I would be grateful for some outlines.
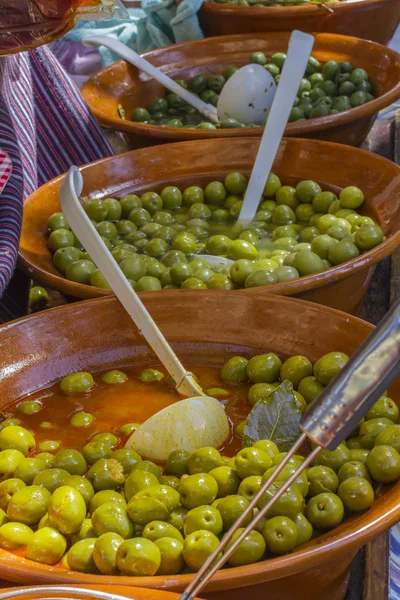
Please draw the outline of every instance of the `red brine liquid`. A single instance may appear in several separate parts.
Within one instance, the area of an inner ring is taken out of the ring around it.
[[[77,18],[87,12],[88,16],[99,10],[103,10],[103,0],[0,0],[0,55],[8,54],[30,49],[49,42],[53,41],[64,34],[75,25]]]

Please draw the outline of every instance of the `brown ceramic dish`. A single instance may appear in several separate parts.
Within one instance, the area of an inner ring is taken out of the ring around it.
[[[74,592],[74,595],[70,592],[71,586],[62,586],[63,590],[66,595],[68,591],[75,600],[98,600],[98,595],[94,592],[112,593],[127,599],[136,600],[179,600],[179,595],[177,594],[160,590],[155,590],[117,585],[107,585],[89,586],[80,584],[79,586],[73,586],[93,592],[93,595],[81,594]],[[45,600],[50,597],[54,598],[54,593],[50,593],[44,586],[40,593],[29,593],[28,591],[30,587],[6,588],[0,589],[0,598],[3,593],[19,592],[26,591],[25,595],[23,596],[23,600]]]
[[[365,213],[378,221],[388,239],[374,249],[348,262],[318,274],[303,277],[293,281],[257,288],[257,292],[296,296],[350,312],[355,311],[365,292],[377,262],[390,255],[400,243],[400,167],[385,159],[358,149],[331,143],[291,138],[283,140],[273,168],[284,183],[291,184],[303,179],[316,179],[324,189],[336,191],[350,184],[361,187],[366,195]],[[200,141],[168,145],[168,152],[156,146],[109,158],[84,166],[82,170],[84,181],[83,196],[120,196],[133,190],[159,190],[172,183],[184,187],[195,184],[205,185],[210,181],[224,177],[229,171],[242,171],[248,175],[253,165],[258,145],[257,139],[243,139]],[[47,246],[47,220],[51,214],[60,210],[58,194],[62,175],[42,187],[28,198],[25,205],[20,248],[21,262],[34,279],[69,296],[87,298],[109,295],[110,291],[72,282],[61,276],[53,266],[51,254]],[[247,294],[248,290],[239,290],[237,294]]]
[[[339,61],[349,61],[355,66],[365,68],[370,75],[376,97],[372,102],[335,115],[287,124],[285,135],[292,137],[307,137],[355,145],[359,145],[366,136],[378,112],[400,97],[400,55],[392,50],[380,45],[355,38],[330,34],[317,34],[312,55],[324,63],[331,59]],[[82,92],[90,108],[102,124],[130,134],[133,148],[170,141],[260,136],[263,128],[245,129],[226,129],[212,130],[173,128],[142,124],[128,120],[136,107],[144,107],[154,96],[166,96],[162,86],[124,61],[119,61],[93,75],[83,87]],[[220,72],[230,65],[243,65],[247,63],[251,52],[262,51],[269,55],[279,51],[287,51],[290,33],[279,33],[271,32],[212,38],[170,46],[151,51],[143,55],[154,65],[161,67],[173,78],[188,79],[198,74]],[[119,104],[124,108],[127,120],[120,119],[118,109]],[[222,5],[207,3],[220,9]],[[258,9],[244,9],[250,11]]]
[[[338,3],[328,5],[333,12],[328,11],[324,7],[316,5],[284,7],[245,7],[233,6],[205,1],[199,13],[201,25],[205,34],[211,36],[262,31],[266,32],[298,29],[303,31],[336,33],[350,35],[384,44],[388,43],[393,36],[400,19],[400,3],[396,0],[343,0]]]
[[[283,357],[295,354],[307,355],[312,362],[328,351],[336,350],[352,354],[373,328],[370,324],[331,309],[291,299],[228,292],[224,295],[207,292],[178,291],[143,295],[143,300],[150,313],[186,365],[219,366],[232,354],[250,356],[266,350],[274,351]],[[69,373],[79,370],[96,371],[122,367],[133,363],[137,366],[153,364],[154,357],[116,299],[110,298],[79,303],[47,311],[0,327],[0,346],[9,350],[0,354],[0,371],[2,383],[0,409],[27,394],[50,385]],[[343,600],[347,587],[350,563],[359,548],[400,519],[400,483],[385,488],[369,510],[346,521],[339,527],[321,536],[288,555],[248,566],[227,569],[218,573],[200,596],[212,600],[242,600],[246,598],[277,600]],[[137,578],[89,575],[41,565],[0,550],[0,577],[19,583],[47,583],[134,585],[181,592],[191,579],[191,575]],[[400,402],[400,379],[388,392],[395,401]]]

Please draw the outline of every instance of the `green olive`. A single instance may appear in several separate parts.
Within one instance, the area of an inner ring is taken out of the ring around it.
[[[27,486],[22,480],[14,478],[10,478],[0,483],[0,506],[1,510],[6,511],[9,503],[14,494],[19,490]]]
[[[31,540],[34,534],[33,530],[28,526],[22,523],[16,522],[4,523],[0,528],[0,548],[11,551],[26,547]]]
[[[48,490],[39,486],[33,485],[19,489],[14,493],[8,504],[7,515],[10,521],[16,521],[31,526],[37,525],[48,509],[51,495]]]
[[[196,473],[206,473],[222,465],[222,461],[220,453],[215,448],[211,447],[203,447],[193,453],[190,457],[188,461],[188,473],[192,475]]]
[[[161,564],[161,553],[157,545],[153,542],[144,538],[134,538],[129,540],[125,540],[118,548],[116,556],[116,563],[119,570],[123,575],[152,576],[156,574]]]
[[[64,536],[55,529],[48,527],[43,527],[34,533],[27,545],[26,552],[27,559],[47,565],[55,565],[60,561],[65,552],[67,546],[67,542]]]
[[[26,429],[17,425],[4,428],[0,431],[0,450],[2,451],[10,449],[18,450],[24,455],[35,448],[36,444],[35,440],[32,434]]]
[[[84,573],[97,573],[97,568],[93,558],[95,543],[96,545],[97,538],[86,538],[76,542],[70,549],[67,556],[67,562],[70,569],[76,571]]]
[[[86,516],[86,504],[80,492],[76,489],[72,487],[64,485],[55,490],[51,496],[48,508],[49,518],[51,525],[56,529],[65,535],[69,536],[79,530]]]
[[[219,545],[219,539],[212,532],[205,530],[199,530],[191,533],[185,538],[183,546],[183,557],[186,564],[192,571],[198,571],[207,559]]]
[[[47,489],[50,493],[54,492],[56,488],[60,487],[64,482],[70,475],[68,471],[61,469],[57,469],[51,468],[43,471],[38,474],[33,481],[33,485],[42,487]]]
[[[88,391],[94,387],[94,382],[93,378],[89,373],[83,372],[78,372],[65,376],[60,384],[60,387],[63,392],[70,393],[80,393]]]
[[[231,358],[225,363],[220,372],[220,377],[221,381],[232,383],[237,383],[244,382],[248,381],[247,368],[248,361],[245,357],[236,356]]]
[[[306,517],[314,527],[324,530],[333,528],[340,524],[344,516],[344,508],[342,500],[336,495],[332,493],[326,492],[313,497],[308,501],[306,512]]]
[[[271,552],[278,555],[286,553],[294,549],[297,543],[298,531],[295,522],[287,516],[276,516],[267,520],[263,528],[263,537],[266,543],[266,548]]]
[[[56,455],[54,459],[53,467],[55,468],[62,469],[68,471],[72,475],[84,475],[87,469],[87,465],[86,461],[84,457],[79,451],[72,449],[64,449],[59,451]]]
[[[276,354],[272,353],[265,354],[256,356],[249,360],[247,364],[247,370],[248,378],[254,383],[270,383],[276,381],[279,375],[282,363]]]
[[[116,559],[117,551],[124,541],[122,537],[116,533],[112,532],[108,532],[99,536],[99,537],[95,543],[93,551],[93,561],[100,572],[105,575],[118,575],[119,573],[116,563]]]
[[[217,498],[221,498],[229,495],[236,494],[238,491],[240,483],[240,477],[236,471],[236,470],[228,466],[219,466],[209,471],[209,474],[214,478],[218,485],[218,489]]]
[[[97,536],[110,532],[115,533],[125,539],[133,538],[133,525],[129,518],[126,509],[120,506],[116,506],[113,502],[108,502],[99,506],[92,514],[91,520],[93,528]]]
[[[317,379],[321,384],[326,385],[337,375],[350,358],[347,355],[341,352],[330,352],[319,359],[314,365],[314,374]]]
[[[340,485],[338,491],[338,495],[341,499],[345,507],[353,512],[359,512],[367,509],[372,505],[374,498],[374,492],[370,483],[367,479],[360,477],[351,477],[344,480]]]
[[[91,481],[95,491],[108,490],[114,490],[120,487],[125,481],[124,469],[118,461],[112,458],[109,459],[101,458],[92,465],[87,474],[87,478]]]

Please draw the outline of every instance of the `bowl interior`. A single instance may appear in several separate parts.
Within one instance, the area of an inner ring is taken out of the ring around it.
[[[181,290],[178,294],[166,292],[161,303],[155,294],[144,294],[143,299],[147,308],[184,363],[190,365],[221,365],[230,355],[241,354],[249,357],[262,351],[273,351],[282,357],[297,354],[307,355],[312,362],[328,351],[336,350],[352,354],[371,331],[372,326],[358,319],[333,310],[293,299],[271,297],[267,301],[257,296],[228,293],[223,296],[205,291],[197,294]],[[148,360],[155,361],[152,354],[120,305],[113,297],[62,307],[0,327],[0,345],[11,350],[0,355],[0,374],[2,381],[0,409],[24,395],[52,384],[67,374],[79,370],[97,371],[129,364],[148,364]],[[224,570],[218,573],[209,589],[233,588],[279,578],[336,558],[339,554],[361,546],[369,538],[396,522],[400,514],[398,499],[400,482],[383,490],[370,510],[353,518],[289,555],[248,566]],[[28,576],[30,582],[105,583],[104,576],[68,572],[60,568],[40,565],[0,549],[0,575],[12,581],[21,581]],[[133,579],[125,577],[107,578],[106,582],[124,585],[135,583],[145,587],[162,587],[166,589],[181,589],[191,579],[190,575]],[[390,396],[400,402],[400,379],[390,390]],[[88,331],[97,333],[88,336]]]
[[[154,50],[145,54],[146,59],[174,78],[187,80],[199,74],[207,75],[218,72],[223,72],[228,65],[247,65],[251,52],[262,51],[268,56],[279,51],[286,52],[290,34],[271,32],[209,38],[199,41],[179,44]],[[82,92],[90,107],[101,120],[112,121],[113,127],[129,131],[154,132],[159,129],[163,136],[174,133],[174,139],[185,139],[194,133],[186,129],[178,131],[153,125],[145,125],[121,120],[119,113],[119,105],[123,108],[128,121],[136,107],[145,107],[154,96],[163,97],[167,95],[165,88],[150,77],[124,61],[120,61],[96,73],[84,86]],[[355,38],[328,34],[316,34],[314,48],[312,54],[323,63],[329,60],[350,61],[353,65],[367,70],[374,88],[374,95],[380,98],[398,86],[400,96],[400,57],[393,51],[383,46]],[[301,123],[288,124],[287,134],[307,129],[312,125],[320,123],[325,125],[345,115],[351,119],[364,112],[359,107],[343,113]],[[232,135],[249,136],[249,130],[224,130],[212,131],[196,130],[196,137],[218,137]],[[369,114],[376,112],[381,108],[373,103],[368,103]]]
[[[297,293],[297,289],[306,289],[314,282],[332,282],[338,275],[366,267],[391,252],[399,244],[400,208],[400,168],[393,163],[375,155],[351,147],[322,142],[290,138],[282,141],[273,169],[285,184],[294,184],[302,179],[314,179],[324,188],[337,192],[348,185],[355,185],[363,189],[366,199],[364,213],[372,217],[383,229],[387,238],[381,245],[353,260],[318,274],[269,287],[276,293]],[[135,151],[86,165],[82,170],[84,182],[83,197],[119,197],[129,192],[152,190],[159,191],[166,185],[174,184],[182,189],[190,185],[203,185],[216,179],[221,181],[229,171],[240,171],[249,176],[255,158],[258,142],[249,138],[243,139],[198,141],[170,145],[167,152],[156,146]],[[109,295],[109,291],[71,282],[60,275],[53,266],[51,254],[47,246],[47,220],[51,214],[60,210],[58,193],[62,177],[58,177],[42,187],[28,198],[25,205],[20,250],[20,256],[24,265],[39,281],[72,296],[87,298],[97,295]]]

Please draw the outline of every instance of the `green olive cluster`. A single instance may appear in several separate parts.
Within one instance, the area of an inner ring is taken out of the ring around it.
[[[336,114],[364,104],[374,99],[373,88],[366,70],[361,68],[354,68],[351,63],[331,60],[324,64],[314,57],[310,57],[304,76],[302,80],[288,122],[302,121]],[[232,118],[227,118],[215,125],[175,93],[170,93],[165,97],[155,97],[144,107],[135,108],[130,120],[144,124],[176,128],[192,128],[213,130],[217,129],[253,127],[253,125],[243,124]],[[177,83],[210,105],[217,106],[220,94],[226,82],[239,68],[230,65],[222,74],[196,75],[187,82],[177,79]],[[286,54],[281,52],[275,53],[269,59],[261,50],[250,54],[249,63],[262,65],[274,78],[276,83],[279,83],[282,69],[286,59]]]
[[[295,397],[303,414],[335,376],[339,373],[348,360],[348,356],[341,352],[334,351],[324,355],[313,364],[307,357],[299,355],[292,356],[283,362],[276,354],[272,352],[255,356],[250,359],[240,356],[233,356],[224,364],[220,372],[221,381],[230,384],[250,384],[247,394],[248,403],[252,408],[257,402],[267,399],[280,385],[284,381],[290,381],[293,387]],[[369,450],[373,448],[376,437],[385,429],[397,422],[399,415],[399,409],[393,400],[384,394],[368,412],[348,439],[346,445],[352,450]],[[246,420],[236,424],[235,431],[239,438],[243,436]],[[396,449],[400,448],[396,443]],[[396,425],[395,430],[400,427]]]
[[[352,259],[380,244],[384,239],[383,231],[372,219],[357,212],[364,203],[364,193],[355,186],[345,187],[337,197],[332,191],[323,191],[317,182],[310,180],[300,181],[296,186],[282,185],[278,175],[270,174],[254,220],[243,227],[237,223],[247,185],[247,177],[238,171],[226,175],[224,182],[212,181],[205,186],[192,185],[181,191],[177,186],[167,186],[158,193],[150,190],[141,194],[128,194],[120,198],[90,199],[84,203],[85,211],[133,288],[138,292],[166,289],[226,289],[247,288],[284,282],[323,271]],[[69,226],[63,213],[55,213],[48,220],[48,245],[53,254],[53,263],[57,270],[71,281],[110,290],[109,285]],[[231,259],[233,264],[215,266],[203,255],[214,255]]]
[[[11,417],[0,424],[0,547],[13,553],[25,548],[27,559],[47,565],[61,564],[66,569],[92,574],[142,576],[169,575],[198,570],[217,546],[222,536],[235,522],[286,455],[272,440],[262,439],[241,450],[232,458],[224,456],[215,448],[205,447],[190,453],[182,449],[172,452],[164,467],[144,459],[134,451],[120,445],[135,430],[136,424],[122,425],[118,436],[113,433],[100,433],[90,438],[82,449],[37,446],[34,434],[19,425],[17,417]],[[357,513],[368,509],[375,499],[374,485],[392,483],[400,477],[400,425],[396,425],[399,411],[395,403],[384,394],[371,409],[348,440],[333,451],[322,450],[311,467],[301,474],[237,548],[227,562],[232,567],[246,565],[289,552],[342,522],[346,513]],[[251,405],[267,397],[281,381],[290,380],[296,391],[296,397],[304,411],[347,361],[348,357],[341,352],[331,352],[312,364],[305,356],[292,356],[283,362],[272,352],[250,358],[232,357],[221,369],[220,380],[231,384],[252,383],[247,396]],[[95,384],[90,373],[80,372],[65,376],[60,385],[65,393],[89,393]],[[305,459],[297,454],[289,461],[259,502],[256,511],[261,509]],[[120,384],[128,378],[121,370],[104,373],[101,380],[109,384]],[[17,405],[19,413],[32,414],[40,411],[40,402],[26,400]],[[155,369],[145,369],[139,378],[151,385],[163,375]],[[80,413],[81,419],[75,426],[85,427],[88,413]]]

